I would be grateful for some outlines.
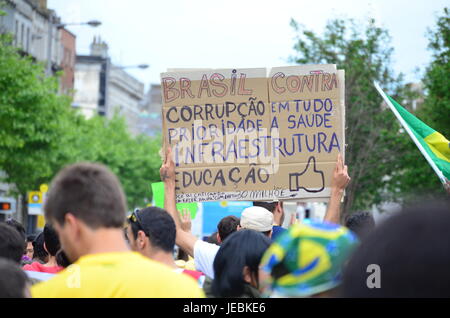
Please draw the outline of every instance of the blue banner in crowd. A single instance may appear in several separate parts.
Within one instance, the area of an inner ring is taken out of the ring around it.
[[[246,208],[254,204],[250,201],[218,201],[216,202],[203,202],[203,235],[208,236],[217,231],[217,225],[221,219],[227,216],[232,215],[236,216],[240,218],[242,211]]]

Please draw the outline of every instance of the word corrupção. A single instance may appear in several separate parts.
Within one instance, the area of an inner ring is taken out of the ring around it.
[[[249,102],[243,102],[238,104],[228,101],[222,104],[211,104],[207,103],[203,105],[183,106],[179,107],[175,106],[168,107],[166,111],[165,118],[169,123],[189,122],[199,120],[215,120],[224,118],[228,118],[234,115],[244,118],[248,116],[265,116],[267,108],[263,101],[257,101],[253,98],[249,98]],[[330,98],[322,99],[302,100],[298,99],[290,102],[272,102],[269,110],[273,113],[290,112],[294,112],[298,113],[305,112],[332,112],[334,105]]]

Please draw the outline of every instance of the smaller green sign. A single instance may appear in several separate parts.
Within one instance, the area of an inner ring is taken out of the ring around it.
[[[162,208],[164,208],[164,183],[162,182],[158,182],[156,183],[152,183],[151,186],[153,194],[153,205]],[[178,211],[182,211],[183,209],[187,209],[190,211],[191,219],[194,219],[196,215],[198,207],[198,203],[179,203],[176,205]]]

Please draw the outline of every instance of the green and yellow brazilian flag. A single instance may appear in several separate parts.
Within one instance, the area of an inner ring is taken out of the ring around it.
[[[392,106],[397,112],[401,119],[398,118],[406,130],[410,130],[415,137],[417,142],[422,146],[421,152],[425,156],[444,184],[450,180],[450,142],[444,136],[421,121],[398,103],[392,98],[380,90],[379,85],[375,85],[390,107]],[[386,98],[390,101],[390,105],[386,99]],[[434,162],[435,167],[432,166]],[[394,113],[395,114],[394,109],[392,109]]]

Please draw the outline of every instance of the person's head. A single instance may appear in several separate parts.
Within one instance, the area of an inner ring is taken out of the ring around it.
[[[44,248],[49,255],[53,257],[56,256],[57,252],[61,249],[60,243],[57,232],[55,230],[48,222],[44,227],[43,233],[44,239]]]
[[[404,297],[408,298],[423,297],[450,297],[450,205],[428,202],[424,204],[406,208],[401,212],[390,217],[374,229],[362,242],[349,262],[344,273],[344,278],[342,288],[342,297]]]
[[[266,252],[261,262],[264,278],[262,282],[262,287],[264,294],[283,297],[306,297],[331,295],[341,282],[342,268],[358,242],[356,236],[346,228],[335,224],[307,222],[309,223],[295,224],[279,236]]]
[[[271,237],[273,224],[273,214],[265,208],[257,206],[253,206],[244,209],[241,216],[240,223],[240,228],[245,229],[250,229],[255,231],[260,232],[269,237]]]
[[[217,229],[218,229],[217,236],[217,240],[220,245],[229,235],[230,235],[236,231],[239,225],[240,221],[238,217],[234,216],[231,216],[233,215],[222,218],[221,220],[218,224]]]
[[[27,242],[25,254],[28,258],[28,259],[32,260],[34,255],[34,251],[33,242],[35,239],[35,235],[29,235],[28,234],[26,244]]]
[[[213,233],[208,237],[206,238],[206,242],[217,245],[220,245],[219,233],[217,231]]]
[[[0,258],[0,298],[32,298],[29,290],[30,286],[30,283],[28,278],[24,271],[16,263],[11,260],[3,258]]]
[[[48,261],[49,255],[46,251],[44,247],[44,236],[43,232],[40,232],[35,238],[35,239],[32,244],[33,246],[33,259],[39,262],[43,263],[47,263]]]
[[[285,218],[284,208],[283,207],[283,202],[279,201],[264,202],[262,201],[254,201],[252,206],[257,206],[265,208],[271,212],[272,212],[274,216],[274,220],[277,224],[278,226],[282,226],[283,223]]]
[[[157,253],[161,253],[172,254],[175,246],[176,228],[174,221],[170,215],[164,210],[157,207],[147,207],[147,208],[134,212],[128,220],[129,224],[127,234],[132,250],[139,252],[147,257],[152,258]]]
[[[357,212],[347,216],[345,222],[345,226],[355,233],[361,239],[367,236],[367,234],[375,228],[375,222],[373,216],[370,212]]]
[[[58,233],[62,248],[72,262],[84,255],[91,245],[93,236],[98,231],[116,232],[122,237],[122,228],[126,219],[125,214],[127,210],[125,196],[119,181],[115,175],[105,166],[92,163],[77,163],[63,168],[53,180],[49,190],[44,208],[46,220],[50,222]]]
[[[61,249],[57,252],[56,257],[57,265],[65,268],[71,265],[72,263],[68,258],[64,251]]]
[[[10,218],[6,220],[5,223],[10,226],[17,230],[23,239],[23,241],[26,241],[26,232],[22,224],[14,219]]]
[[[13,227],[4,223],[0,223],[0,257],[8,259],[18,264],[20,263],[23,254],[25,250],[25,240],[19,232]]]
[[[212,293],[217,297],[240,297],[244,293],[246,284],[249,284],[258,290],[259,286],[259,264],[264,253],[271,243],[270,239],[261,233],[253,230],[240,230],[229,236],[225,242],[223,242],[214,260],[213,266],[214,268],[214,279],[212,285]]]
[[[186,262],[189,260],[189,256],[183,249],[179,248],[178,247],[178,252],[176,258],[176,260],[182,260]]]

